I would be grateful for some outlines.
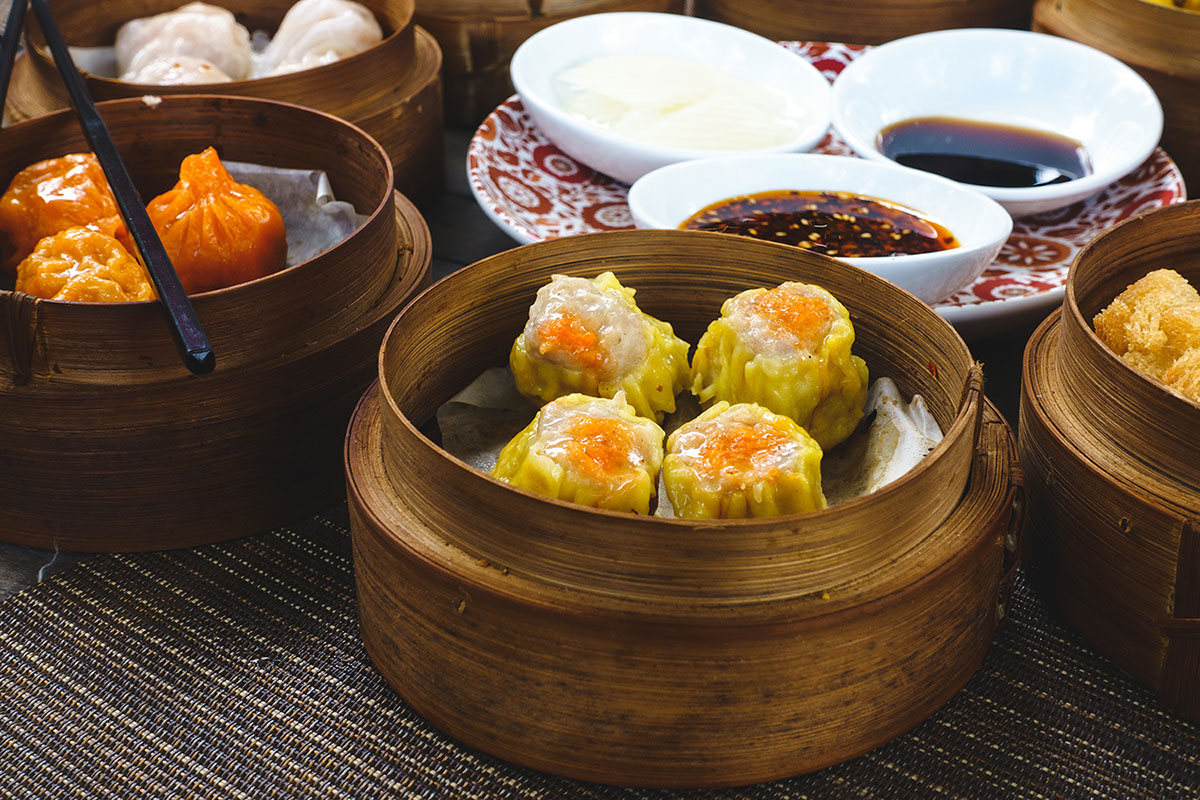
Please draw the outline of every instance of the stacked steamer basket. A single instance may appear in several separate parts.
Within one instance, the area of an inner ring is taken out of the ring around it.
[[[747,784],[814,770],[867,751],[918,723],[954,694],[976,669],[994,633],[1023,516],[1023,485],[1009,428],[983,397],[980,371],[954,329],[916,299],[884,281],[840,262],[771,243],[685,231],[635,231],[547,241],[493,256],[444,279],[408,306],[390,329],[379,358],[379,385],[363,398],[347,435],[346,461],[361,628],[368,653],[384,676],[416,710],[453,736],[494,755],[553,773],[617,784],[684,787]],[[488,367],[503,364],[537,291],[555,272],[589,277],[607,269],[636,290],[639,306],[694,343],[728,297],[748,288],[795,280],[821,283],[849,308],[857,333],[856,349],[876,376],[891,375],[905,394],[921,393],[946,433],[946,439],[908,475],[874,494],[813,514],[751,520],[689,521],[603,512],[537,497],[473,470],[441,449],[423,433],[438,407]]]
[[[415,20],[436,38],[443,52],[446,119],[453,124],[474,126],[514,92],[509,73],[509,63],[517,47],[527,38],[541,29],[573,17],[602,12],[631,11],[665,12],[683,10],[683,0],[506,0],[419,0]]]
[[[397,189],[418,201],[437,192],[442,185],[442,113],[440,80],[441,52],[432,36],[413,24],[413,0],[361,0],[374,14],[383,31],[384,41],[361,53],[321,67],[273,77],[196,86],[139,85],[87,74],[87,87],[97,100],[199,93],[258,97],[307,106],[341,117],[363,129],[383,146],[394,166]],[[55,0],[54,13],[67,44],[77,48],[113,45],[118,28],[128,20],[174,10],[184,3],[180,0],[96,4],[88,0]],[[68,99],[39,27],[31,18],[25,29],[31,55],[15,65],[8,107],[14,118],[29,118],[68,106]],[[229,9],[248,30],[274,31],[294,0],[223,0],[219,5]]]
[[[1162,146],[1178,164],[1186,181],[1200,186],[1200,14],[1141,0],[1039,0],[1034,9],[1034,29],[1076,40],[1105,52],[1127,63],[1151,85],[1162,102],[1164,117]]]
[[[1029,24],[1032,0],[985,0],[968,3],[954,3],[938,0],[854,0],[848,2],[828,3],[815,0],[696,0],[696,15],[747,29],[764,36],[779,40],[826,41],[877,44],[915,34],[935,30],[976,27],[1012,27],[1026,29]]]
[[[240,536],[287,522],[337,499],[342,484],[337,456],[346,420],[374,372],[375,355],[385,328],[405,301],[429,279],[429,234],[417,210],[394,190],[387,154],[364,132],[327,114],[264,100],[209,96],[171,96],[154,106],[135,99],[100,103],[101,112],[144,197],[174,185],[182,157],[214,145],[225,159],[327,172],[335,195],[370,217],[348,239],[314,258],[252,282],[192,296],[217,358],[215,373],[192,377],[181,363],[158,303],[67,303],[0,289],[0,540],[49,548],[114,551],[179,547]],[[6,185],[17,171],[37,161],[88,149],[74,113],[62,112],[9,126],[0,135],[0,178]]]
[[[1092,318],[1135,280],[1156,268],[1174,268],[1197,286],[1200,280],[1200,201],[1165,208],[1121,224],[1094,240],[1078,255],[1069,275],[1062,312],[1048,319],[1031,338],[1025,356],[1021,408],[1020,453],[1030,479],[1031,561],[1044,594],[1097,649],[1157,691],[1165,704],[1192,718],[1200,718],[1200,463],[1195,446],[1200,439],[1200,406],[1162,387],[1118,358],[1093,332]]]

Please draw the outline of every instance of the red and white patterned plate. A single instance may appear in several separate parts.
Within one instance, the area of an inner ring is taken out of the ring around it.
[[[1061,302],[1068,269],[1075,254],[1096,235],[1128,217],[1187,199],[1184,184],[1176,164],[1159,148],[1141,167],[1092,198],[1059,210],[1016,220],[1012,234],[994,263],[970,286],[935,307],[965,335],[980,336],[1002,331],[1013,320],[1045,315]],[[632,229],[634,225],[627,204],[627,186],[579,164],[556,148],[536,129],[516,96],[499,106],[478,128],[469,146],[467,167],[471,188],[482,209],[519,243],[593,232]],[[832,80],[851,60],[869,48],[861,45],[787,42],[781,44],[802,55]],[[815,151],[840,155],[854,155],[851,149],[831,130]]]

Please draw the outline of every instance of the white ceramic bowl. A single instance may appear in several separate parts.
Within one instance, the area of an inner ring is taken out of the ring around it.
[[[651,170],[674,162],[731,152],[658,146],[619,136],[601,126],[563,111],[556,77],[561,71],[599,57],[617,55],[654,55],[679,57],[708,64],[738,79],[775,89],[795,99],[808,112],[798,134],[791,140],[778,146],[738,152],[792,152],[809,150],[819,142],[829,126],[829,82],[804,59],[768,39],[728,25],[674,14],[626,12],[583,16],[555,24],[531,36],[517,50],[511,61],[511,77],[524,105],[538,128],[560,149],[584,165],[629,184]]]
[[[647,228],[676,228],[704,207],[733,197],[778,190],[847,192],[893,202],[918,212],[923,217],[942,224],[960,241],[960,247],[931,253],[842,259],[891,281],[930,305],[972,283],[995,257],[1013,229],[1011,217],[999,204],[978,192],[944,178],[890,163],[879,163],[858,158],[811,154],[771,154],[767,155],[738,155],[690,161],[663,167],[639,179],[629,190],[629,206],[636,225]]]
[[[1058,184],[1024,188],[975,187],[1005,206],[1014,217],[1049,211],[1086,198],[1135,169],[1153,152],[1162,132],[1162,107],[1150,86],[1130,68],[1100,51],[1066,39],[1031,32],[999,29],[963,29],[932,32],[895,40],[866,53],[848,65],[833,84],[833,125],[840,135],[864,158],[889,161],[877,148],[876,137],[883,127],[911,118],[941,116],[1015,125],[1058,133],[1081,142],[1091,156],[1093,172],[1088,176]]]

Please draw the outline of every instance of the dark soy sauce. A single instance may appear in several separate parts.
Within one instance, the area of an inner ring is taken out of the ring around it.
[[[993,187],[1032,187],[1075,180],[1091,173],[1090,157],[1080,142],[1062,135],[1016,126],[943,117],[922,117],[899,122],[882,129],[878,135],[877,146],[882,153],[902,165],[941,175],[960,182]]]

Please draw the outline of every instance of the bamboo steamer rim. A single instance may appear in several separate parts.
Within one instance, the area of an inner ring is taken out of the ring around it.
[[[711,631],[716,625],[721,636],[737,636],[747,627],[746,614],[756,614],[754,624],[784,628],[811,628],[813,620],[832,627],[871,608],[902,602],[907,594],[957,571],[961,561],[975,559],[981,550],[997,544],[986,533],[1001,518],[1011,513],[1007,549],[1014,557],[1005,577],[1010,582],[1024,527],[1024,481],[1010,427],[990,401],[983,399],[983,418],[976,460],[1003,458],[1004,486],[987,484],[974,466],[967,491],[948,519],[922,543],[870,574],[877,582],[830,600],[804,593],[784,599],[753,597],[729,605],[685,605],[668,596],[647,604],[644,598],[634,603],[580,586],[564,586],[514,572],[505,572],[473,556],[424,528],[390,489],[381,455],[381,420],[382,384],[377,381],[362,397],[351,419],[343,453],[348,493],[355,511],[365,516],[372,534],[385,537],[388,547],[401,550],[446,581],[464,586],[466,597],[476,592],[548,613],[583,618],[619,618],[628,623],[679,630],[681,626],[700,626]],[[406,526],[394,528],[385,517],[405,519]],[[356,530],[355,537],[370,535]]]
[[[399,394],[380,401],[388,491],[403,495],[416,520],[473,557],[514,572],[526,572],[566,586],[586,584],[600,594],[631,604],[648,594],[671,594],[682,607],[715,602],[734,606],[749,596],[782,598],[822,592],[918,545],[953,512],[967,483],[984,404],[980,368],[951,327],[927,306],[880,279],[829,258],[806,255],[788,246],[702,232],[636,231],[560,239],[501,254],[462,271],[409,305],[384,341],[379,364],[384,380],[400,380]],[[400,410],[401,401],[425,422],[446,399],[506,353],[510,319],[526,314],[534,293],[553,271],[588,276],[612,268],[631,286],[654,292],[648,310],[672,321],[666,310],[685,281],[712,281],[703,306],[680,318],[686,336],[699,335],[723,300],[746,288],[789,280],[817,281],[832,268],[826,287],[865,306],[859,321],[872,333],[865,354],[897,358],[893,376],[904,389],[924,394],[952,442],[925,460],[900,483],[861,502],[844,503],[832,511],[755,520],[690,521],[595,511],[525,493],[474,470],[432,443]],[[504,280],[518,257],[522,266],[512,289],[500,289],[499,318],[483,339],[469,334],[480,322],[458,323],[448,349],[430,344],[448,322],[449,304]],[[706,264],[693,275],[653,281],[660,258],[682,266],[701,257]],[[907,336],[894,335],[894,320],[909,321]],[[517,527],[505,520],[528,520]]]
[[[192,104],[200,102],[209,102],[219,105],[231,101],[252,106],[272,107],[320,117],[332,123],[346,127],[367,142],[383,166],[387,186],[394,187],[394,172],[390,158],[379,142],[353,123],[328,113],[296,104],[261,98],[197,93],[193,94],[163,96],[157,107],[172,104]],[[244,287],[261,285],[291,273],[315,260],[345,247],[348,237],[332,247],[310,258],[261,277],[222,288],[190,294],[190,298],[209,298],[225,296]],[[382,214],[388,213],[394,202],[393,190],[383,194],[376,206],[367,215],[355,209],[365,219],[356,231],[371,224]],[[72,110],[67,109],[13,123],[5,129],[31,124],[38,124],[48,119],[71,117],[76,113]],[[144,102],[141,98],[125,98],[98,102],[97,107],[101,112],[109,108],[133,107]],[[142,301],[126,301],[87,305],[100,305],[114,309],[158,303],[158,299]],[[79,306],[78,302],[40,298],[38,302],[71,307]],[[11,291],[0,289],[0,293]]]
[[[1128,219],[1101,234],[1079,251],[1068,273],[1062,305],[1060,342],[1056,352],[1060,371],[1064,373],[1063,391],[1076,401],[1080,420],[1076,437],[1089,440],[1099,453],[1107,454],[1113,470],[1144,476],[1159,493],[1172,499],[1200,495],[1200,466],[1193,451],[1178,438],[1191,439],[1200,431],[1200,403],[1175,393],[1163,383],[1128,364],[1099,338],[1092,326],[1092,317],[1115,299],[1126,286],[1104,284],[1105,278],[1130,285],[1152,269],[1177,267],[1179,257],[1169,248],[1188,247],[1189,238],[1164,235],[1164,229],[1200,231],[1200,201],[1195,200],[1166,207]],[[1096,294],[1103,286],[1112,296],[1088,299],[1095,307],[1084,310],[1080,297]],[[1138,254],[1128,269],[1119,259],[1123,256],[1133,259],[1135,250]],[[1193,286],[1200,273],[1196,268],[1190,270]],[[1137,422],[1131,425],[1120,422],[1130,416]],[[1154,242],[1154,247],[1145,247],[1139,242]],[[1189,258],[1196,261],[1195,247]]]
[[[463,479],[480,477],[497,486],[537,502],[550,504],[561,509],[609,518],[615,521],[628,520],[631,514],[587,507],[538,495],[482,473],[434,443],[403,413],[387,385],[386,374],[386,345],[403,321],[403,311],[392,323],[384,337],[385,347],[381,348],[378,359],[380,393],[385,403],[414,439],[422,443],[430,453],[437,454],[455,464]],[[921,466],[935,463],[950,447],[951,442],[967,428],[978,426],[977,413],[983,386],[982,368],[976,363],[963,387],[957,414],[949,428],[943,431],[943,440],[921,460]],[[869,495],[855,498],[822,510],[770,518],[781,525],[859,507],[878,498],[892,498],[902,493],[917,476],[918,467]],[[574,242],[606,237],[617,245],[617,237],[639,237],[649,235],[718,237],[745,246],[765,245],[792,251],[791,246],[748,239],[736,235],[693,231],[638,230],[584,234],[571,237]],[[765,525],[763,519],[694,520],[634,515],[638,520],[664,527],[664,532],[705,528],[750,528]],[[850,270],[911,297],[909,293],[860,268],[841,262],[836,262]],[[437,292],[444,278],[414,297],[405,309],[418,305]],[[969,354],[969,348],[948,322],[947,326],[964,351]],[[485,264],[505,255],[501,253],[476,263]]]
[[[1023,396],[1028,400],[1022,407],[1035,415],[1041,429],[1056,432],[1061,447],[1070,452],[1076,461],[1099,474],[1128,494],[1132,494],[1178,518],[1180,523],[1186,518],[1200,516],[1200,496],[1179,489],[1179,485],[1140,471],[1135,464],[1124,464],[1121,453],[1112,450],[1107,439],[1080,425],[1062,385],[1063,381],[1058,355],[1063,343],[1066,316],[1061,309],[1049,315],[1032,334],[1023,355],[1022,376]]]
[[[369,8],[377,22],[386,22],[392,29],[380,41],[365,50],[334,62],[287,74],[204,84],[179,85],[142,84],[96,75],[80,69],[80,73],[87,79],[121,93],[158,95],[199,93],[210,94],[217,90],[223,90],[225,94],[240,96],[252,84],[262,90],[290,83],[299,74],[312,74],[314,81],[326,74],[344,70],[337,67],[361,58],[375,58],[381,51],[393,48],[396,40],[404,36],[411,36],[415,11],[415,0],[384,0],[379,4],[386,8],[396,5],[400,14],[384,16],[381,9]],[[53,60],[40,27],[32,18],[26,24],[24,31],[27,49],[48,67],[54,69]],[[142,17],[131,17],[121,22],[128,22]],[[372,0],[355,0],[366,5]]]
[[[1200,231],[1200,198],[1160,208],[1148,213],[1129,218],[1108,229],[1087,243],[1076,256],[1068,273],[1065,286],[1063,309],[1063,325],[1082,331],[1084,340],[1094,356],[1104,361],[1105,368],[1118,371],[1131,380],[1150,384],[1161,390],[1163,402],[1176,407],[1168,413],[1189,413],[1189,409],[1200,412],[1200,402],[1174,393],[1164,383],[1133,367],[1109,348],[1097,335],[1090,319],[1086,317],[1078,304],[1080,264],[1088,261],[1094,251],[1104,246],[1107,236],[1136,235],[1134,231],[1147,225],[1148,216],[1156,220],[1193,217]],[[1162,268],[1172,268],[1170,264],[1164,264]]]
[[[1053,34],[1095,46],[1133,66],[1191,79],[1200,78],[1200,44],[1190,48],[1181,45],[1189,42],[1200,43],[1200,14],[1144,0],[1036,0],[1033,9],[1034,24]]]

